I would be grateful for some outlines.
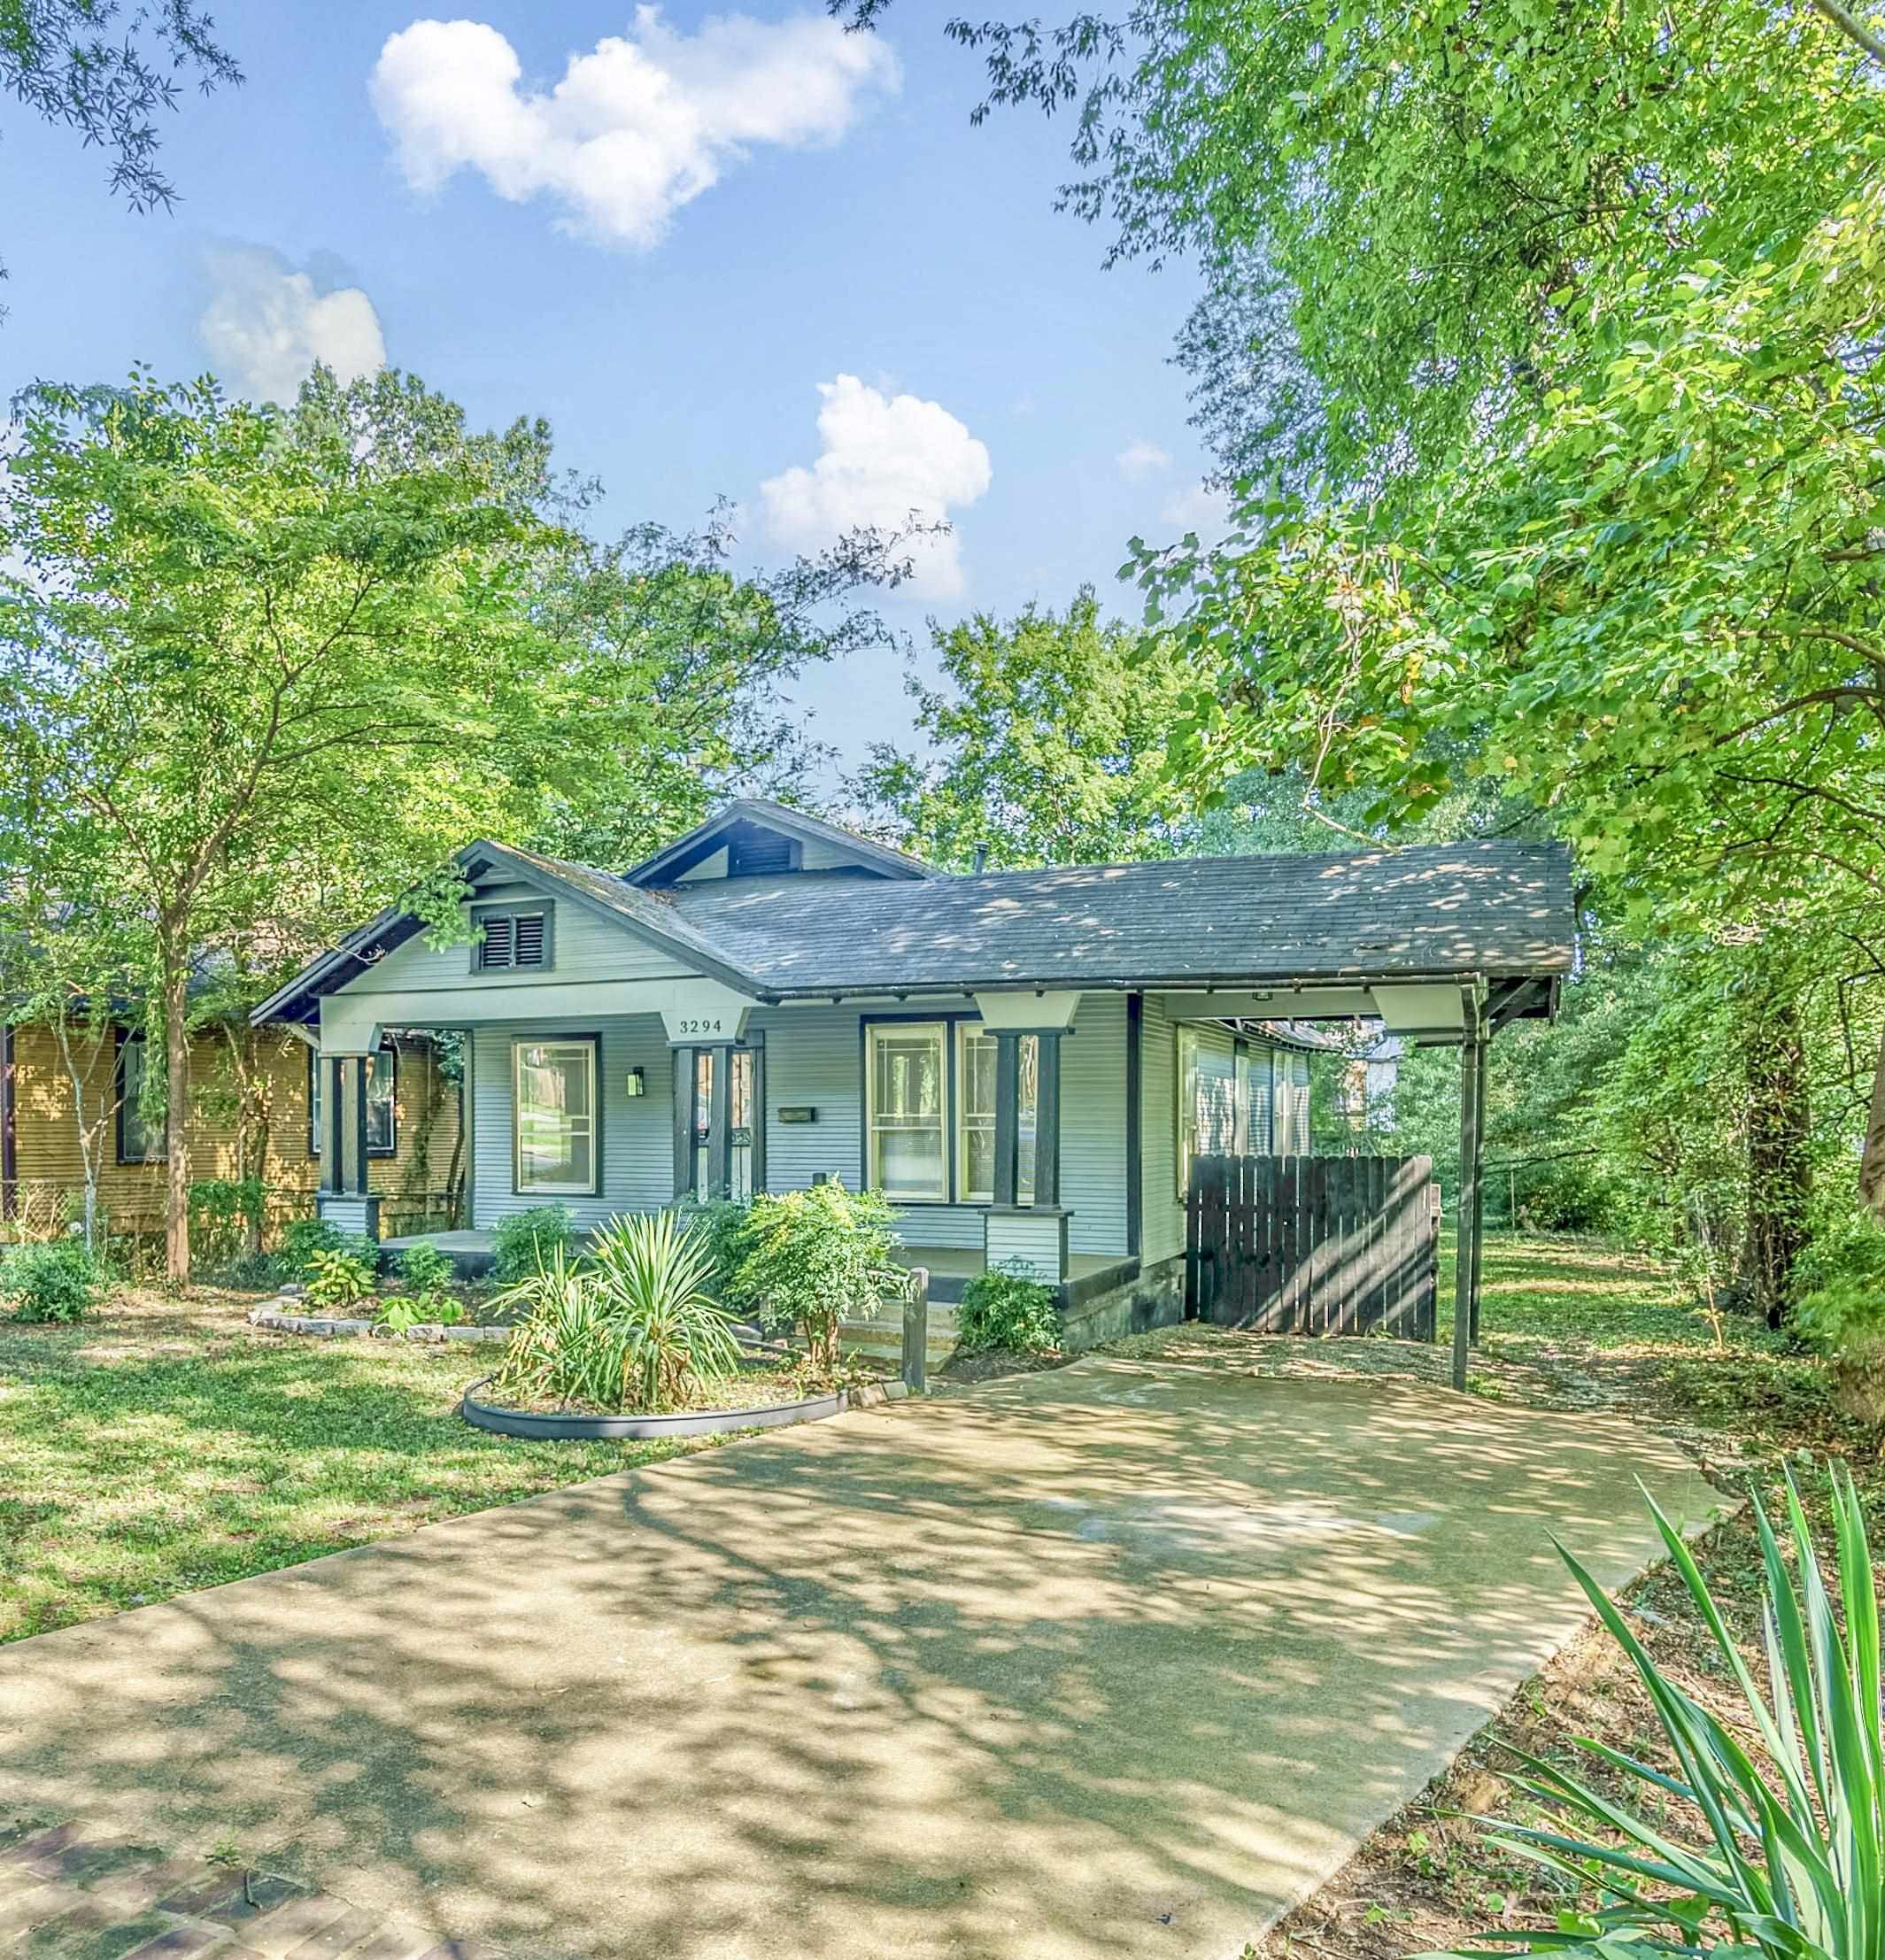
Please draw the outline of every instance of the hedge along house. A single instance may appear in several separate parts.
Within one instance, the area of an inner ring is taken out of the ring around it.
[[[469,1224],[475,1235],[534,1205],[566,1205],[583,1225],[695,1195],[804,1188],[827,1177],[878,1189],[896,1204],[909,1261],[927,1266],[943,1300],[986,1265],[1019,1263],[1053,1286],[1087,1338],[1176,1316],[1182,1296],[1188,1165],[1204,1149],[1308,1150],[1305,1046],[1265,1024],[1378,1014],[1393,1030],[1425,1038],[1479,1038],[1494,1018],[1550,1013],[1571,952],[1569,862],[1558,846],[1493,843],[1325,858],[1251,857],[957,876],[776,804],[738,801],[622,876],[491,844],[473,844],[457,860],[468,891],[461,938],[438,945],[413,914],[393,909],[351,936],[255,1011],[318,1038],[333,1134],[322,1210],[352,1228],[376,1230],[375,1199],[359,1173],[362,1082],[385,1026],[466,1029]]]

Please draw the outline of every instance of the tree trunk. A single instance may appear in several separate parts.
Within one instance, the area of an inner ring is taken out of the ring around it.
[[[173,1283],[187,1285],[190,1273],[189,1224],[189,1165],[185,1128],[189,1102],[189,1061],[187,1016],[188,968],[173,958],[165,960],[163,991],[166,1074],[166,1134],[167,1160],[166,1216],[166,1275]]]
[[[1807,1244],[1812,1184],[1811,1116],[1804,1046],[1796,996],[1763,977],[1746,1032],[1748,1207],[1742,1269],[1756,1308],[1774,1329],[1783,1324],[1793,1301],[1795,1262]]]

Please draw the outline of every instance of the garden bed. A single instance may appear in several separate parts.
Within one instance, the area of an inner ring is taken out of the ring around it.
[[[493,1377],[487,1377],[467,1388],[459,1411],[467,1423],[492,1433],[536,1440],[603,1441],[679,1439],[824,1420],[850,1409],[900,1398],[908,1393],[901,1380],[869,1381],[773,1401],[753,1401],[755,1391],[798,1385],[787,1372],[769,1368],[763,1372],[744,1373],[710,1397],[711,1404],[670,1412],[610,1412],[565,1408],[521,1408],[484,1401],[478,1396]]]
[[[377,1321],[306,1314],[296,1310],[301,1303],[292,1300],[272,1300],[252,1309],[247,1316],[251,1324],[268,1331],[328,1339],[379,1337],[429,1344],[449,1340],[506,1342],[514,1331],[510,1324],[419,1323],[400,1330],[383,1329]]]

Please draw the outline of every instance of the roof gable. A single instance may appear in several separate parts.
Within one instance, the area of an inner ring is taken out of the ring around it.
[[[741,799],[728,805],[627,873],[624,883],[641,888],[658,888],[754,876],[784,876],[804,871],[841,873],[875,880],[914,881],[935,876],[931,868],[915,857],[767,799]]]

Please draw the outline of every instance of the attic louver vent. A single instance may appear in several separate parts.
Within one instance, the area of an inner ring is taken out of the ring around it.
[[[506,970],[517,968],[542,968],[550,965],[549,914],[547,908],[515,913],[490,911],[480,915],[478,921],[482,935],[476,948],[476,967],[481,970]]]

